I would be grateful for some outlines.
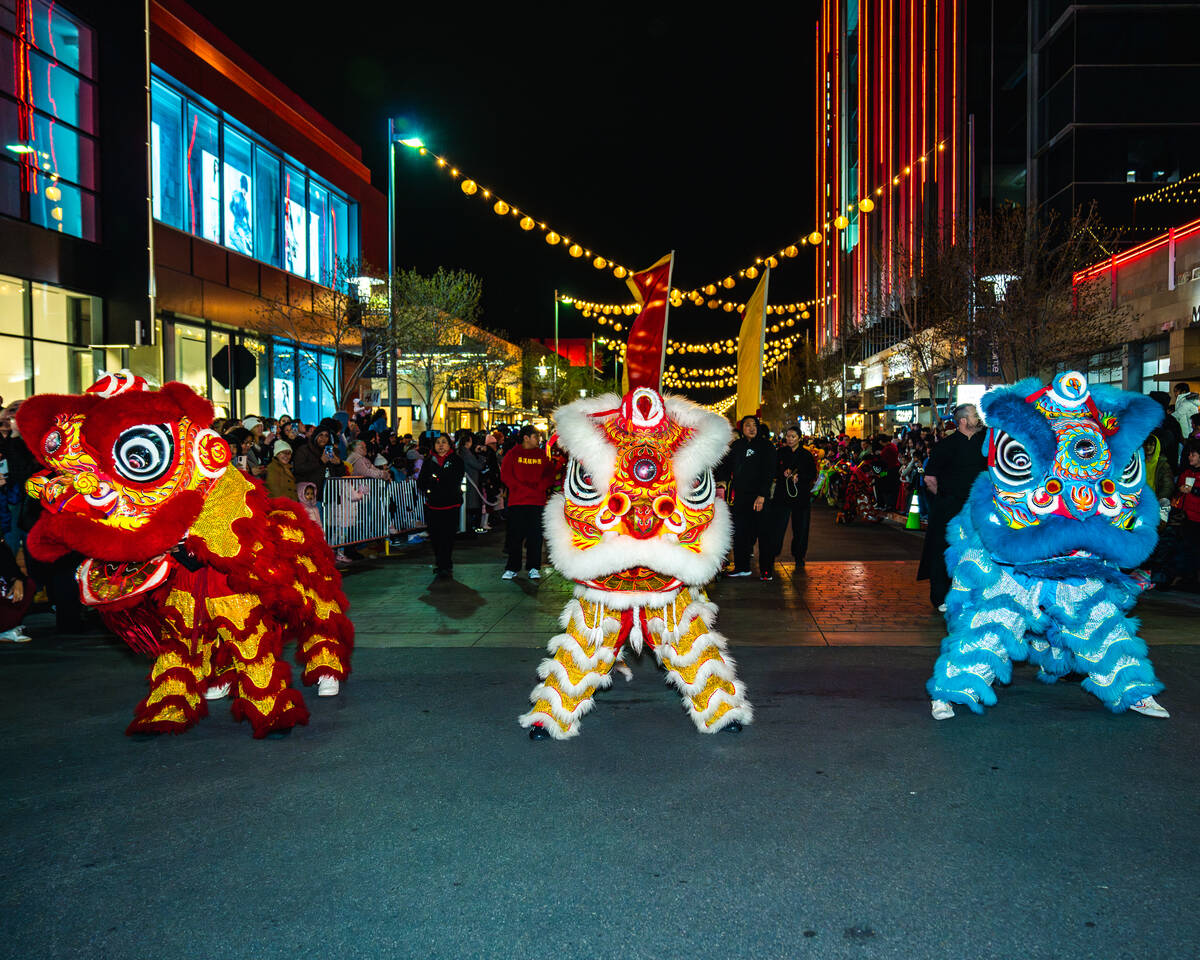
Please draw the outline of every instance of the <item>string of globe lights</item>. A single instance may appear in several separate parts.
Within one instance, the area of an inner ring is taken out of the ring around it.
[[[584,300],[566,295],[559,295],[559,302],[575,306],[587,318],[597,313],[607,319],[612,315],[634,316],[641,308],[635,303],[602,303]],[[825,305],[831,298],[824,297],[816,299],[776,305],[768,305],[767,314],[801,314],[801,319],[809,319],[809,308]],[[693,306],[705,304],[711,309],[721,308],[726,312],[742,312],[745,308],[745,304],[730,300],[718,299],[705,301],[703,297],[697,300],[688,299]],[[672,306],[679,307],[683,305],[683,294],[677,289],[671,292]]]
[[[503,218],[511,217],[523,231],[541,230],[548,245],[562,247],[573,259],[588,258],[597,270],[610,271],[616,279],[624,279],[632,272],[625,266],[582,245],[554,229],[548,224],[502,198],[492,190],[481,185],[444,157],[435,153],[425,146],[413,144],[410,148],[416,150],[419,155],[430,158],[436,168],[443,170],[454,180],[458,181],[463,194],[490,202],[494,213]],[[769,255],[755,257],[753,262],[737,271],[688,291],[672,291],[672,305],[679,306],[685,297],[697,305],[716,295],[718,287],[731,290],[741,279],[756,280],[763,266],[777,267],[782,260],[797,257],[801,247],[822,245],[829,229],[844,230],[850,223],[850,213],[870,214],[884,195],[885,185],[879,185],[857,202],[829,219],[820,227]],[[904,166],[901,172],[892,177],[891,186],[896,188],[938,152],[945,151],[945,140]]]
[[[1134,203],[1148,203],[1181,204],[1193,205],[1197,203],[1197,199],[1186,199],[1200,196],[1200,172],[1196,172],[1150,192],[1134,198]]]
[[[736,365],[730,364],[715,368],[700,369],[685,367],[677,367],[670,363],[663,372],[663,386],[687,389],[707,389],[733,386],[737,386],[737,372]],[[772,372],[788,358],[797,336],[764,348],[762,371],[764,375]]]
[[[706,409],[723,416],[733,407],[737,398],[735,393],[713,403],[705,405]]]

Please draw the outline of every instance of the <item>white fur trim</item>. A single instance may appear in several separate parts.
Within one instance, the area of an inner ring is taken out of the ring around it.
[[[667,395],[665,399],[668,415],[675,421],[684,426],[693,428],[696,432],[676,453],[672,460],[672,468],[678,484],[688,483],[702,471],[715,468],[720,462],[733,438],[732,428],[726,419],[680,396]]]
[[[716,502],[714,520],[701,536],[701,553],[696,553],[679,545],[675,536],[668,534],[644,541],[615,531],[606,532],[595,546],[581,550],[572,544],[572,532],[565,518],[563,494],[556,494],[545,507],[543,525],[552,564],[563,576],[576,581],[587,581],[639,566],[673,577],[688,585],[704,585],[714,578],[728,551],[733,530],[727,506],[721,501]],[[589,594],[588,599],[599,599]]]
[[[616,448],[606,436],[601,425],[607,418],[595,418],[592,414],[610,410],[615,414],[622,400],[614,394],[605,394],[595,397],[583,398],[556,409],[554,416],[559,446],[581,462],[593,478],[593,486],[606,493],[614,473],[616,458]]]

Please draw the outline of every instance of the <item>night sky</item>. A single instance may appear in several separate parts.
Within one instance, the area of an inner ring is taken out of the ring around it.
[[[472,7],[446,3],[321,5],[322,16],[301,15],[298,5],[240,0],[195,0],[195,7],[240,46],[362,146],[375,185],[386,192],[386,127],[389,114],[407,117],[419,128],[426,143],[482,184],[579,243],[637,269],[672,249],[676,250],[675,284],[685,289],[715,281],[807,234],[813,222],[812,57],[817,4],[809,0],[768,16],[759,5],[721,5],[721,17],[699,16],[691,3],[628,20],[619,5],[596,3],[536,11],[494,6],[480,17]],[[523,232],[480,199],[464,197],[456,182],[413,153],[397,148],[397,264],[428,271],[440,266],[468,269],[483,279],[483,324],[516,338],[553,335],[553,290],[597,301],[627,302],[626,284],[546,243],[540,231]],[[737,315],[686,305],[671,314],[672,337],[736,336]],[[771,302],[784,303],[813,297],[813,255],[806,249],[771,273]],[[599,328],[572,309],[561,310],[562,336],[586,336]],[[754,285],[743,279],[727,297],[747,300]]]

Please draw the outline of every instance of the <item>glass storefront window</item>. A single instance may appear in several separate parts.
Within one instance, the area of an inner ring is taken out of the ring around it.
[[[57,341],[86,347],[91,341],[92,325],[92,298],[87,296],[40,283],[33,283],[31,294],[32,334],[35,338]]]
[[[299,417],[305,423],[317,423],[320,418],[320,408],[319,403],[320,395],[319,376],[317,372],[317,356],[315,351],[301,349],[298,353],[296,388],[298,399]]]
[[[214,377],[211,380],[211,391],[209,397],[218,409],[218,416],[230,416],[230,391]],[[220,331],[214,329],[211,334],[211,348],[206,360],[206,368],[211,366],[211,358],[230,344],[230,336],[228,332]]]
[[[5,336],[0,336],[0,394],[6,403],[25,398],[32,394],[31,343],[28,339]]]
[[[225,224],[225,245],[247,256],[254,256],[253,225],[254,203],[252,187],[253,183],[251,142],[247,138],[239,134],[226,123],[224,130],[223,200]]]
[[[83,348],[71,347],[65,344],[33,340],[34,389],[38,393],[78,394],[93,383],[91,351]]]
[[[297,407],[295,393],[295,350],[293,346],[276,342],[272,347],[273,365],[273,394],[272,415],[277,418],[286,415],[295,419]]]
[[[350,233],[349,206],[343,198],[331,193],[330,198],[330,233],[332,238],[335,269],[342,269],[337,265],[339,261],[344,265],[349,258],[349,237]]]
[[[323,352],[320,356],[320,363],[322,375],[320,379],[321,390],[319,404],[319,410],[322,416],[329,416],[338,409],[338,398],[336,394],[339,383],[337,372],[337,361],[335,355]]]
[[[205,327],[181,323],[175,323],[175,379],[191,387],[203,396],[209,396],[208,381],[208,354]]]
[[[328,194],[324,189],[314,182],[310,181],[309,188],[309,278],[318,283],[326,283],[331,273],[328,252],[328,222],[327,218]]]
[[[26,335],[25,316],[25,283],[19,279],[0,276],[0,334],[10,334],[21,336]],[[0,385],[0,397],[6,396],[4,389]]]
[[[43,170],[43,175],[53,175],[91,189],[96,189],[95,165],[96,143],[92,138],[82,135],[68,127],[40,114],[33,114],[34,143],[45,147],[38,152],[44,164],[50,163],[50,171]]]
[[[244,416],[250,414],[266,417],[271,415],[270,396],[266,388],[268,383],[266,355],[266,344],[252,337],[242,336],[241,344],[256,357],[256,373],[254,379],[243,389],[238,392],[238,410]]]
[[[33,51],[29,56],[27,80],[32,86],[31,99],[36,108],[52,115],[55,119],[69,124],[91,134],[97,133],[94,84],[65,69],[60,69],[58,62]]]
[[[280,266],[280,161],[267,151],[256,147],[254,155],[254,185],[256,218],[254,240],[254,255],[256,259],[275,266]]]
[[[20,175],[18,165],[0,160],[0,213],[15,218],[21,217],[21,204]]]
[[[304,175],[292,167],[285,167],[283,182],[284,256],[284,269],[302,276],[306,273],[307,230],[306,226],[305,195],[306,184]]]
[[[152,111],[151,132],[153,216],[157,219],[179,229],[184,227],[184,182],[183,161],[184,151],[182,98],[155,79],[152,83]]]
[[[187,224],[190,233],[214,243],[221,242],[221,204],[220,169],[217,122],[215,118],[189,103],[187,109],[187,146],[185,155],[188,191]]]

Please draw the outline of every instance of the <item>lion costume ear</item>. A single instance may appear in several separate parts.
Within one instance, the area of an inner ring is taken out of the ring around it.
[[[43,465],[47,465],[44,456],[44,440],[54,427],[56,417],[79,415],[88,416],[103,399],[94,395],[72,395],[38,394],[21,402],[16,414],[17,424],[21,435],[33,456]]]
[[[1162,408],[1157,401],[1148,396],[1104,385],[1097,385],[1091,388],[1091,395],[1100,418],[1109,421],[1111,433],[1108,437],[1113,466],[1119,472],[1145,441],[1152,431],[1163,422],[1164,416]]]

